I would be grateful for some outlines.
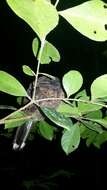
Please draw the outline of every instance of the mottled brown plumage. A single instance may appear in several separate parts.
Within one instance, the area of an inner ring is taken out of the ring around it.
[[[36,100],[37,100],[49,98],[64,98],[64,92],[61,86],[60,82],[58,78],[52,79],[49,78],[45,76],[43,76],[38,79],[38,81],[36,91],[35,101]],[[29,108],[25,109],[25,113],[28,115],[32,115],[33,117],[33,119],[27,122],[22,126],[17,129],[13,144],[13,149],[21,149],[25,146],[25,142],[30,130],[32,126],[32,123],[35,122],[40,121],[44,119],[44,117],[39,108],[37,105],[33,104],[34,105],[29,106]],[[38,102],[38,105],[41,107],[57,108],[60,102],[60,100],[46,100]],[[32,98],[34,83],[31,83],[28,89],[28,93]]]

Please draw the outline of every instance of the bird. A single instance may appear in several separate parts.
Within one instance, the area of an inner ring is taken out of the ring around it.
[[[52,108],[56,109],[60,103],[61,101],[65,96],[64,91],[63,89],[60,81],[59,78],[56,77],[50,78],[46,76],[40,76],[38,79],[36,89],[35,100],[38,100],[45,99],[44,101],[40,101],[38,102],[38,106],[34,104],[32,104],[24,110],[25,114],[29,115],[33,115],[33,118],[27,121],[21,126],[17,128],[13,142],[13,150],[21,150],[25,147],[27,138],[34,123],[44,120],[45,118],[43,114],[40,109],[40,107],[45,107]],[[32,97],[34,88],[34,82],[29,85],[27,92],[30,97]],[[52,99],[53,100],[46,100],[46,98],[52,98]],[[53,99],[53,98],[61,98],[59,99]],[[24,101],[26,101],[25,98]]]

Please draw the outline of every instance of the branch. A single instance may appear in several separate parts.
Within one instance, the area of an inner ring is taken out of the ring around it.
[[[32,104],[33,104],[32,101],[30,102],[24,106],[13,112],[5,117],[1,119],[0,120],[0,124],[6,123],[4,121],[8,119],[14,115],[14,114],[18,113],[18,112],[23,110],[28,107]]]
[[[35,79],[34,85],[34,89],[32,99],[34,102],[35,98],[36,90],[38,78],[39,72],[40,67],[41,59],[42,54],[45,43],[45,37],[41,42],[41,47],[40,48],[38,61],[36,74]]]
[[[72,101],[81,102],[89,104],[97,105],[107,108],[107,105],[102,104],[97,102],[89,101],[80,99],[70,98],[46,98],[42,99],[39,99],[35,101],[36,103],[36,104],[42,101],[48,101],[57,100],[68,101]]]

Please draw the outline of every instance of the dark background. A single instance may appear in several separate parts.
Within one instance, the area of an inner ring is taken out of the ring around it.
[[[93,147],[87,148],[84,141],[81,141],[80,148],[68,156],[62,151],[60,143],[60,138],[53,142],[49,142],[38,136],[36,136],[34,142],[28,142],[24,150],[20,152],[14,152],[12,149],[12,138],[9,139],[0,135],[0,189],[4,189],[7,187],[16,190],[27,189],[21,186],[24,180],[36,180],[36,185],[34,189],[46,189],[41,187],[37,186],[37,182],[43,184],[47,182],[53,182],[57,184],[54,188],[50,187],[49,189],[70,189],[79,187],[84,189],[88,188],[99,188],[100,184],[103,187],[106,183],[106,178],[105,174],[107,169],[106,163],[107,155],[106,151],[107,147],[106,142],[100,150]],[[61,59],[60,63],[42,66],[41,71],[47,72],[60,78],[68,71],[72,69],[75,69],[80,71],[84,78],[84,87],[88,90],[91,83],[96,77],[107,72],[107,59],[103,52],[107,50],[107,42],[95,42],[83,36],[62,19],[60,18],[59,26],[49,34],[48,39],[51,42],[57,47],[61,55]],[[36,61],[32,52],[32,41],[36,35],[31,29],[31,28],[13,13],[7,5],[5,1],[2,0],[0,4],[0,69],[6,71],[20,80],[26,88],[31,80],[31,79],[22,73],[22,65],[26,64],[30,66],[34,69],[36,66]],[[16,105],[15,97],[0,93],[0,104]],[[67,0],[65,1],[61,1],[57,9],[64,9],[76,5],[84,1],[73,1]],[[40,180],[42,175],[46,177],[49,176],[58,171],[63,171],[67,172],[67,175],[63,174],[50,180],[42,178],[42,183]],[[0,113],[0,117],[6,114],[6,112]]]

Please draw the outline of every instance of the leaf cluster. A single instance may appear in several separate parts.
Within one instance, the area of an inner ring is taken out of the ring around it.
[[[98,0],[92,0],[71,8],[65,9],[67,10],[57,11],[57,5],[59,1],[56,1],[55,5],[52,4],[51,1],[45,0],[6,0],[11,9],[32,28],[38,37],[34,38],[32,45],[32,50],[35,57],[38,61],[36,72],[32,70],[33,69],[26,65],[22,65],[23,72],[27,75],[33,77],[35,82],[33,96],[31,97],[29,96],[27,91],[19,81],[14,77],[4,71],[0,71],[0,91],[18,97],[18,101],[20,105],[23,97],[28,100],[24,106],[5,117],[0,120],[0,124],[5,124],[5,129],[9,129],[20,126],[34,116],[30,115],[32,116],[25,115],[23,111],[30,106],[39,103],[34,98],[35,96],[38,78],[39,74],[45,75],[49,77],[55,78],[46,73],[40,73],[40,64],[48,64],[52,62],[60,62],[60,54],[56,47],[53,46],[47,39],[47,35],[58,25],[60,16],[67,20],[67,22],[71,25],[82,34],[91,39],[97,41],[103,41],[107,40],[107,4],[102,1]],[[107,74],[100,76],[93,81],[90,88],[90,96],[88,96],[85,89],[81,91],[83,83],[83,78],[79,71],[72,70],[62,76],[62,82],[63,88],[65,92],[65,98],[61,99],[61,103],[57,109],[46,108],[40,108],[44,115],[53,123],[51,124],[47,121],[42,121],[35,125],[31,132],[32,135],[35,130],[37,132],[45,138],[51,140],[55,137],[56,133],[60,131],[59,129],[61,126],[61,145],[66,154],[68,154],[77,149],[80,143],[80,139],[86,139],[87,146],[92,144],[100,149],[101,144],[107,141],[107,121],[106,110],[104,115],[101,108],[107,108],[106,101],[107,103]]]

